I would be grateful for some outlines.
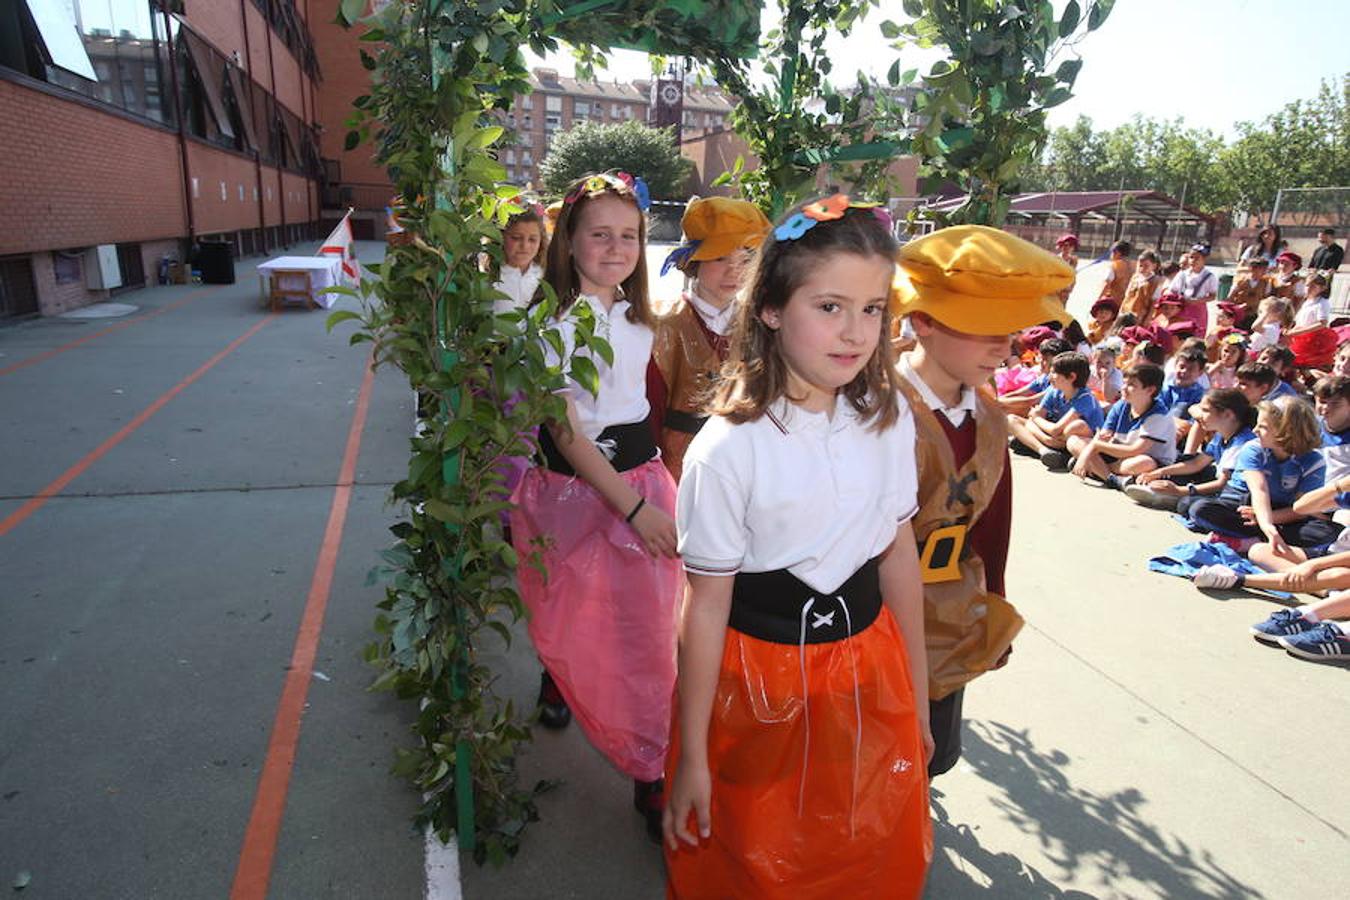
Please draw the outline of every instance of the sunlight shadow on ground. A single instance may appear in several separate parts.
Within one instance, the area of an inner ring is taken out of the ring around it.
[[[971,721],[963,733],[964,761],[996,791],[991,802],[1010,824],[1039,841],[1042,857],[1058,870],[1046,875],[1012,854],[983,847],[977,825],[953,821],[940,779],[934,783],[933,802],[935,852],[926,895],[931,898],[996,897],[1001,898],[1086,898],[1130,896],[1166,897],[1255,898],[1263,896],[1225,871],[1206,849],[1190,847],[1184,839],[1162,832],[1148,821],[1146,797],[1132,788],[1103,796],[1073,785],[1066,774],[1072,760],[1060,750],[1037,748],[1026,730],[1018,731],[996,722]],[[1055,882],[1073,880],[1085,889],[1061,889]]]

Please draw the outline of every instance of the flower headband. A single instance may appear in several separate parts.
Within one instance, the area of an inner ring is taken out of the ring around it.
[[[892,217],[879,203],[872,202],[850,201],[849,195],[838,193],[831,196],[810,202],[774,229],[774,236],[778,241],[797,240],[820,222],[840,219],[849,208],[861,208],[870,209],[875,218],[889,231],[892,226]]]
[[[547,219],[547,211],[543,203],[536,199],[528,197],[524,194],[519,194],[505,201],[509,204],[520,208],[521,212],[516,214],[532,213],[541,219]]]
[[[646,182],[640,177],[636,177],[626,172],[619,172],[615,174],[603,173],[589,176],[568,195],[564,199],[565,204],[571,205],[583,196],[595,197],[609,190],[621,194],[632,194],[640,210],[645,211],[651,206],[650,193]]]

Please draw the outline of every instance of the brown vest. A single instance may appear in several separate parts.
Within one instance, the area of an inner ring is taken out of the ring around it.
[[[930,699],[940,700],[996,665],[1022,627],[1023,619],[1006,599],[987,590],[983,561],[964,543],[954,580],[924,583],[924,625],[928,662]],[[952,525],[972,525],[986,509],[1000,481],[1006,461],[1006,418],[987,387],[977,390],[976,449],[966,464],[956,471],[954,454],[945,432],[914,387],[901,376],[901,391],[913,412],[917,431],[916,454],[918,474],[919,511],[911,522],[922,559],[926,540],[935,530]]]
[[[1153,312],[1153,300],[1157,285],[1162,276],[1156,274],[1148,279],[1143,279],[1136,276],[1131,278],[1127,288],[1119,312],[1120,316],[1127,313],[1135,315],[1137,325],[1146,325]]]
[[[1235,279],[1227,299],[1230,302],[1241,305],[1245,312],[1237,318],[1240,321],[1247,316],[1254,315],[1261,301],[1265,299],[1270,293],[1270,283],[1266,278],[1258,279],[1256,284],[1252,285],[1249,277]]]
[[[656,411],[662,423],[660,445],[663,460],[677,482],[682,472],[682,460],[697,429],[692,420],[704,418],[703,407],[716,381],[727,352],[727,339],[708,330],[691,304],[682,297],[667,314],[659,319],[655,328],[652,358],[665,383],[668,395],[666,411]]]

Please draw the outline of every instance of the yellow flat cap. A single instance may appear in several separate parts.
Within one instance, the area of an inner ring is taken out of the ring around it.
[[[986,226],[964,225],[942,229],[903,245],[895,257],[904,277],[896,280],[893,295],[899,316],[922,311],[949,328],[969,334],[984,335],[1009,334],[1029,326],[1053,320],[1066,323],[1072,320],[1056,294],[1074,282],[1075,270],[1057,256],[1007,232]]]
[[[758,207],[747,201],[722,197],[694,198],[687,206],[682,218],[681,226],[688,241],[700,241],[699,245],[689,258],[690,261],[712,260],[726,256],[739,249],[759,247],[772,225]]]

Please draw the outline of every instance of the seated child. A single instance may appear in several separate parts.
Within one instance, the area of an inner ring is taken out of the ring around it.
[[[1056,337],[1046,339],[1040,343],[1038,350],[1041,373],[1036,379],[1026,386],[999,397],[999,402],[1005,412],[1024,416],[1042,399],[1042,395],[1050,388],[1050,373],[1052,360],[1061,353],[1071,351],[1073,347],[1065,340]]]
[[[1331,483],[1350,476],[1350,377],[1337,375],[1321,378],[1313,389],[1314,407],[1321,425],[1321,452],[1326,463],[1326,480]],[[1337,522],[1350,523],[1350,511],[1337,513],[1336,518]]]
[[[1253,589],[1316,593],[1350,588],[1350,529],[1341,529],[1331,542],[1307,547],[1286,546],[1278,552],[1273,543],[1256,543],[1249,549],[1248,558],[1266,571],[1256,574],[1243,574],[1223,565],[1202,566],[1191,578],[1197,587],[1225,590],[1246,587]],[[1350,479],[1329,482],[1299,497],[1293,504],[1293,512],[1306,515],[1313,515],[1347,505],[1346,487],[1350,487]]]
[[[1205,386],[1199,381],[1203,375],[1206,359],[1202,349],[1193,346],[1179,352],[1173,359],[1174,371],[1171,378],[1167,379],[1159,399],[1162,404],[1177,421],[1177,436],[1184,439],[1191,427],[1190,407],[1201,400],[1205,394]]]
[[[1150,363],[1138,363],[1126,371],[1122,399],[1110,409],[1102,426],[1091,440],[1076,436],[1069,438],[1068,452],[1076,458],[1072,472],[1080,478],[1093,480],[1107,487],[1121,490],[1129,477],[1173,462],[1176,458],[1175,421],[1157,399],[1165,382],[1161,367]]]
[[[996,392],[1000,396],[1028,386],[1038,377],[1038,371],[1027,365],[1023,358],[1024,348],[1021,339],[1016,335],[1011,335],[1009,355],[994,374],[994,381]]]
[[[1259,360],[1245,363],[1237,369],[1238,387],[1252,404],[1287,396],[1297,397],[1297,392],[1279,378],[1275,368]]]
[[[1089,324],[1086,334],[1088,343],[1093,346],[1097,345],[1109,334],[1118,314],[1119,306],[1115,300],[1107,297],[1102,297],[1095,302],[1090,309],[1090,315],[1093,321]]]
[[[1159,297],[1156,306],[1156,311],[1152,320],[1149,324],[1154,329],[1165,329],[1175,322],[1180,321],[1184,318],[1181,314],[1185,304],[1185,299],[1178,293],[1171,291],[1166,291]]]
[[[1280,396],[1301,396],[1300,391],[1291,381],[1297,374],[1294,365],[1294,353],[1286,346],[1270,346],[1261,350],[1257,356],[1257,361],[1271,367],[1280,381],[1273,388],[1273,395],[1266,399],[1275,399]]]
[[[1246,362],[1247,352],[1245,336],[1235,332],[1217,340],[1217,360],[1205,370],[1212,388],[1237,388],[1237,369]]]
[[[1119,399],[1124,376],[1122,370],[1116,365],[1117,357],[1123,345],[1118,336],[1111,336],[1093,349],[1091,357],[1092,371],[1088,384],[1089,388],[1098,401],[1108,407]]]
[[[1321,434],[1311,405],[1295,397],[1260,403],[1256,430],[1257,440],[1248,442],[1238,454],[1232,476],[1216,498],[1204,498],[1189,507],[1187,516],[1194,528],[1234,539],[1233,547],[1244,553],[1264,535],[1277,555],[1288,556],[1289,546],[1305,547],[1331,543],[1341,529],[1324,519],[1311,519],[1293,508],[1295,499],[1324,485],[1325,463],[1318,449]]]
[[[1254,352],[1279,344],[1283,333],[1292,325],[1293,320],[1292,311],[1289,303],[1276,297],[1268,297],[1260,303],[1256,317],[1251,326],[1250,348]]]
[[[1086,384],[1090,375],[1089,360],[1081,353],[1072,351],[1057,355],[1051,365],[1051,387],[1026,418],[1009,415],[1008,423],[1012,438],[1039,457],[1049,467],[1059,469],[1067,468],[1068,456],[1062,451],[1071,435],[1090,438],[1103,421],[1102,409]]]
[[[1124,487],[1126,495],[1143,506],[1183,512],[1194,502],[1194,498],[1216,495],[1226,486],[1236,463],[1237,454],[1246,443],[1254,439],[1255,410],[1239,390],[1217,388],[1209,391],[1193,409],[1196,423],[1211,436],[1202,449],[1182,456],[1174,463],[1137,475],[1134,484]]]
[[[1226,301],[1240,307],[1237,317],[1237,324],[1246,330],[1250,329],[1257,316],[1260,303],[1270,295],[1270,285],[1268,279],[1268,260],[1260,256],[1255,256],[1247,261],[1248,273],[1245,277],[1235,277]]]

